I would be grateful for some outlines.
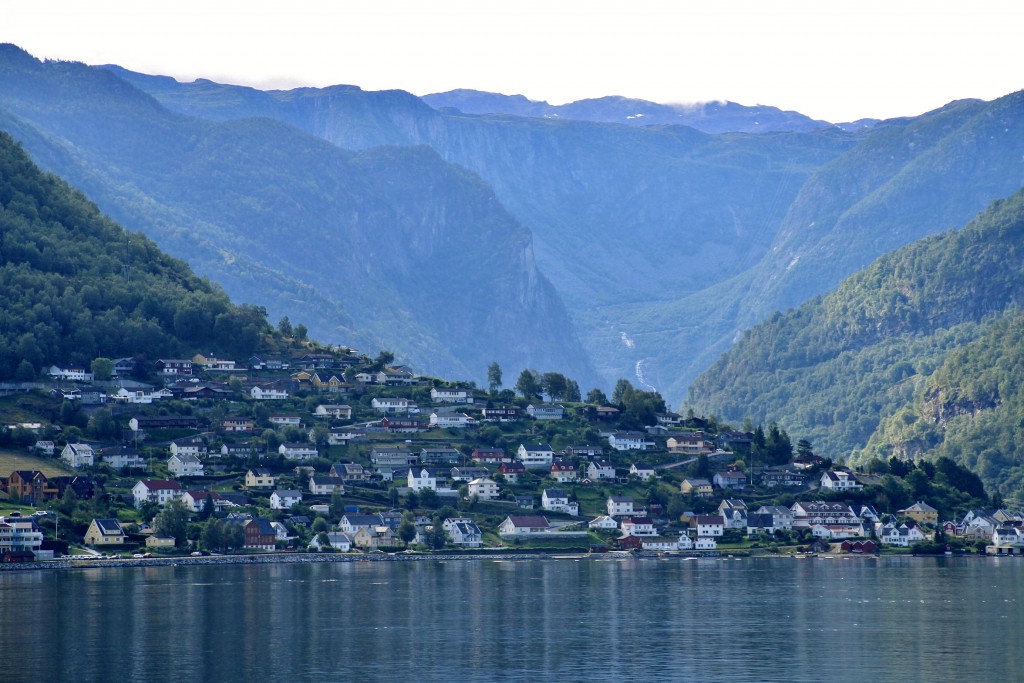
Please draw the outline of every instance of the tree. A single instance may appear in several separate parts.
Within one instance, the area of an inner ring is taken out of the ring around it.
[[[308,337],[308,328],[304,324],[300,323],[294,326],[294,336],[296,340],[301,341],[306,341]]]
[[[183,545],[185,541],[190,517],[190,511],[181,499],[172,499],[166,503],[163,509],[155,516],[154,523],[157,533],[163,536],[169,536],[175,538],[176,545]]]
[[[380,368],[384,368],[394,362],[395,357],[393,352],[385,350],[381,350],[374,360],[374,365]]]
[[[91,363],[90,368],[95,380],[104,381],[111,379],[113,372],[114,364],[111,359],[103,357],[97,357]]]
[[[567,379],[565,392],[563,398],[566,401],[576,403],[581,402],[581,394],[579,386],[575,380]]]
[[[557,401],[563,399],[567,388],[567,380],[563,374],[555,372],[548,372],[543,374],[541,381],[541,386],[545,393],[547,393],[551,400]]]
[[[20,382],[30,382],[36,379],[36,372],[31,362],[23,359],[19,364],[15,372],[14,379]]]
[[[329,530],[329,526],[327,522],[323,517],[317,516],[313,522],[311,529],[314,533],[318,533],[325,532]]]
[[[220,520],[214,519],[209,519],[204,527],[200,539],[203,548],[207,550],[215,550],[225,547],[224,538],[224,525]]]
[[[403,513],[403,518],[397,530],[397,535],[404,545],[407,545],[415,539],[416,533],[416,528],[409,516]]]
[[[515,390],[524,398],[528,400],[532,400],[540,398],[542,389],[541,378],[539,374],[535,371],[530,369],[524,369],[520,374],[515,386]]]
[[[286,338],[291,338],[293,335],[293,329],[290,320],[288,316],[283,316],[278,323],[278,330],[281,335]]]
[[[214,506],[214,500],[211,492],[208,491],[205,496],[203,505],[199,513],[199,519],[204,521],[208,520],[213,516]]]
[[[118,426],[109,409],[102,408],[95,411],[88,421],[88,432],[93,436],[100,439],[113,437],[117,435],[118,431]]]
[[[499,364],[495,361],[488,366],[487,374],[489,391],[492,394],[496,393],[502,387],[502,372]]]
[[[624,379],[619,379],[614,387],[611,400],[613,404],[623,407],[628,397],[634,392],[634,388],[628,380]]]
[[[607,404],[608,400],[606,395],[600,388],[594,388],[588,392],[586,399],[586,403],[600,406]]]
[[[423,488],[419,494],[419,502],[422,507],[430,508],[434,508],[437,506],[439,498],[437,493],[435,490],[428,488]]]
[[[805,439],[800,439],[797,443],[796,453],[798,457],[806,458],[814,455],[812,443]]]

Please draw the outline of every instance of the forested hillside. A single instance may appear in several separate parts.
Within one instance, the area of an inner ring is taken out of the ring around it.
[[[965,228],[932,236],[886,255],[827,294],[755,327],[693,384],[687,404],[726,419],[777,420],[792,431],[809,435],[819,452],[835,458],[853,457],[857,460],[942,453],[975,468],[989,486],[1005,485],[1002,470],[1016,466],[1019,450],[1014,445],[1022,414],[1014,387],[1024,349],[1018,312],[1024,293],[1024,191],[996,203]],[[985,430],[985,439],[977,439],[975,431]]]
[[[0,132],[0,302],[0,378],[12,378],[20,367],[22,378],[30,377],[52,364],[86,367],[96,357],[142,356],[151,358],[217,351],[243,358],[259,347],[272,332],[262,307],[233,305],[221,288],[195,276],[184,262],[167,256],[145,235],[127,232],[99,213],[95,205],[55,176],[42,173],[8,134]]]

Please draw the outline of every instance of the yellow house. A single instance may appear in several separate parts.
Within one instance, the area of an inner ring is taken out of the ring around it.
[[[255,468],[248,470],[245,479],[245,488],[274,488],[276,484],[276,478],[268,468]]]
[[[713,487],[710,481],[703,479],[686,479],[680,484],[680,489],[683,494],[692,494],[698,496],[711,496],[713,492]]]
[[[93,519],[85,535],[84,539],[85,545],[117,545],[124,544],[126,537],[125,533],[117,519]]]
[[[905,509],[897,511],[897,515],[908,517],[921,524],[936,525],[938,521],[938,513],[936,509],[920,500],[913,505]]]
[[[173,549],[175,546],[175,539],[172,537],[154,535],[150,535],[146,540],[146,547],[152,549]]]

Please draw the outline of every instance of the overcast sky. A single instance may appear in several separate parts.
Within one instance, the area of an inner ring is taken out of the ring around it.
[[[293,1],[24,0],[4,6],[0,41],[16,43],[38,57],[75,60],[92,64],[115,63],[136,71],[273,88],[354,84],[368,90],[399,88],[421,95],[462,87],[520,95],[557,104],[589,97],[620,95],[667,103],[729,100],[747,105],[769,104],[834,122],[919,114],[959,98],[993,99],[1024,87],[1024,1],[872,0],[703,0],[699,1],[595,0]]]

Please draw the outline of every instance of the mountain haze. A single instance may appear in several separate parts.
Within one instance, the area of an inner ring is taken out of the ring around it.
[[[809,132],[832,125],[827,122],[814,120],[797,112],[785,111],[769,106],[746,106],[731,102],[713,102],[689,104],[661,104],[643,100],[614,96],[581,100],[562,105],[551,105],[546,102],[530,100],[520,95],[509,96],[472,90],[461,89],[422,96],[422,100],[436,109],[450,108],[466,114],[505,114],[517,116],[548,118],[641,126],[660,125],[683,125],[711,134],[736,132],[759,133],[792,131]],[[861,122],[861,128],[869,122]]]

